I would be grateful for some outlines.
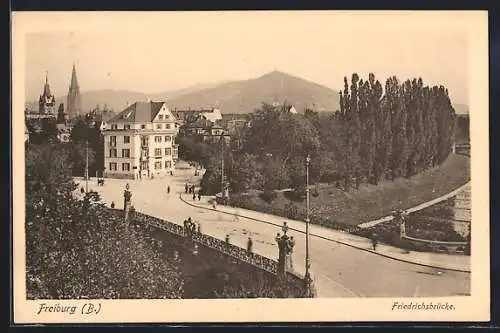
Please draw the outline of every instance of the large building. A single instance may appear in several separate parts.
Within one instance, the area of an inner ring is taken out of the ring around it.
[[[147,179],[169,174],[174,170],[175,163],[178,158],[178,146],[174,143],[179,129],[176,118],[164,102],[136,102],[112,118],[107,121],[107,128],[103,131],[104,137],[104,160],[105,164],[104,177],[111,178],[134,179]]]
[[[82,107],[82,101],[80,93],[80,90],[77,79],[75,65],[73,64],[72,74],[68,93],[67,98],[67,107],[66,112],[70,118],[74,118],[79,115],[83,114]]]

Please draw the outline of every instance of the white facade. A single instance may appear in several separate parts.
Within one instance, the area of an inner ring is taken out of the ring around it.
[[[103,132],[104,136],[105,169],[104,177],[110,178],[143,179],[158,177],[169,174],[174,169],[178,154],[175,140],[178,130],[176,119],[164,103],[153,119],[146,119],[142,116],[136,115],[127,115],[128,108],[108,121],[106,128]],[[130,122],[129,118],[136,118]]]
[[[220,109],[216,109],[218,108],[214,109],[210,112],[203,112],[202,114],[204,118],[214,123],[217,121],[222,119],[222,115]]]

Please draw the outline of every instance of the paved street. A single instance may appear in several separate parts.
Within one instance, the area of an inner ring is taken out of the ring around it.
[[[441,270],[441,275],[436,269],[399,261],[317,237],[311,237],[310,248],[312,273],[320,297],[378,297],[389,296],[411,297],[467,295],[470,291],[470,274],[445,270]],[[123,188],[128,181],[133,195],[132,204],[139,211],[180,224],[188,217],[200,223],[202,232],[221,239],[229,233],[231,243],[245,248],[249,234],[253,239],[255,252],[273,258],[277,258],[278,251],[274,241],[277,232],[282,232],[280,226],[285,219],[266,215],[266,220],[276,225],[261,222],[247,218],[209,210],[205,199],[193,201],[189,195],[182,195],[185,200],[207,208],[195,207],[184,202],[179,198],[179,194],[184,192],[184,185],[187,181],[193,184],[199,180],[192,169],[179,169],[174,172],[174,176],[167,176],[161,179],[134,181],[106,179],[105,186],[97,186],[95,178],[89,181],[89,189],[97,190],[108,205],[114,200],[117,208],[123,208]],[[305,243],[304,234],[296,231],[288,231],[296,240],[293,257],[294,267],[300,273],[304,273]],[[354,240],[349,234],[341,234],[351,242],[357,240],[359,247],[369,247],[369,243],[361,238]],[[428,257],[426,262],[431,264],[435,260],[438,267],[442,257],[429,254],[420,254]],[[398,249],[388,247],[383,251],[393,251],[397,258],[405,255]],[[323,228],[312,226],[310,231],[318,235]],[[302,230],[299,222],[289,223],[291,227]],[[167,194],[167,185],[171,186],[171,193]],[[77,180],[83,187],[84,182]],[[242,215],[247,216],[242,209]]]

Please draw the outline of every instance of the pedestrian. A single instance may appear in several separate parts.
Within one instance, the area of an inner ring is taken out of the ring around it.
[[[199,190],[198,193],[198,200],[201,201],[201,190]]]
[[[247,246],[247,253],[250,255],[252,251],[252,247],[253,243],[251,236],[248,237]]]
[[[193,201],[197,200],[196,199],[196,193],[193,191],[192,193]]]
[[[169,195],[170,191],[170,186],[167,186],[167,192]]]
[[[226,246],[227,245],[229,245],[229,234],[226,234],[225,239]]]
[[[170,170],[170,175],[173,176],[173,172],[171,171]]]
[[[185,192],[187,195],[188,191],[188,185],[186,182],[185,187]]]
[[[377,244],[378,242],[377,238],[377,234],[375,233],[373,233],[372,236],[372,243],[373,251],[377,250],[376,249]]]
[[[85,193],[85,190],[82,186],[80,191],[82,194]]]
[[[198,221],[197,228],[197,230],[198,234],[201,234],[201,225]]]
[[[112,201],[111,206],[112,210],[113,209],[115,208],[115,204],[114,201]]]

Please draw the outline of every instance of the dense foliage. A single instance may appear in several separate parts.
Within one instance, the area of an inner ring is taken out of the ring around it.
[[[365,182],[375,184],[384,179],[409,178],[422,171],[440,164],[445,160],[451,151],[455,132],[455,114],[446,89],[442,86],[425,87],[421,78],[409,80],[402,83],[394,76],[386,80],[385,87],[370,74],[368,80],[360,79],[357,74],[353,74],[350,83],[344,78],[344,89],[340,93],[340,110],[326,116],[312,110],[305,110],[304,114],[290,114],[286,104],[277,107],[265,103],[250,116],[250,126],[245,133],[239,148],[226,152],[224,158],[225,174],[233,192],[241,192],[249,189],[270,190],[290,187],[298,190],[306,181],[305,172],[305,158],[309,154],[311,158],[310,171],[310,182],[337,182],[345,190]],[[207,193],[221,191],[221,148],[212,150],[211,158],[203,160],[208,169],[201,186]]]
[[[177,298],[182,296],[182,282],[179,274],[143,235],[125,227],[123,220],[115,215],[111,215],[99,201],[97,193],[90,192],[82,200],[74,196],[76,186],[73,182],[71,176],[70,152],[63,146],[33,146],[28,149],[26,159],[26,183],[27,289],[29,298]]]
[[[91,120],[84,117],[79,117],[74,119],[70,134],[70,142],[66,143],[65,146],[71,154],[70,158],[72,162],[72,174],[75,176],[84,176],[87,156],[87,141],[88,143],[88,151],[89,175],[94,177],[97,171],[100,176],[104,169],[104,139],[99,128],[93,124]],[[26,121],[28,131],[31,145],[37,145],[56,144],[60,142],[58,136],[58,131],[55,118],[49,118],[47,119],[30,119]]]

